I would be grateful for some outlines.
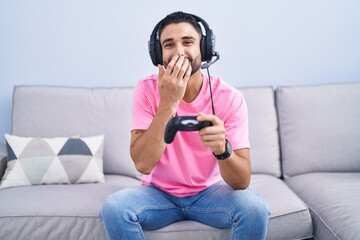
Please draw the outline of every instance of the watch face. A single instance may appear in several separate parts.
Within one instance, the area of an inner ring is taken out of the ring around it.
[[[227,156],[227,158],[230,157],[232,151],[231,147],[231,143],[226,139],[226,148],[225,153]]]

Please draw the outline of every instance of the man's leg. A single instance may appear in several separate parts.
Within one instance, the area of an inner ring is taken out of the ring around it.
[[[190,219],[218,228],[232,228],[230,239],[236,240],[239,239],[257,239],[255,240],[265,239],[269,214],[268,207],[265,201],[257,194],[248,189],[244,190],[234,190],[224,182],[222,182],[214,185],[199,194],[188,199],[189,200],[188,215]]]
[[[182,219],[178,209],[172,201],[170,196],[156,188],[152,186],[138,186],[140,187],[127,188],[108,196],[105,201],[100,212],[100,215],[106,230],[108,238],[119,240],[123,239],[142,240],[146,239],[142,229],[150,230],[160,228]]]

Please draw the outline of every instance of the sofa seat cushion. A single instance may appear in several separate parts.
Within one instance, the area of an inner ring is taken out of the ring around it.
[[[125,176],[105,175],[106,183],[92,184],[62,185],[43,185],[12,188],[0,190],[0,234],[0,239],[106,239],[105,233],[98,214],[103,201],[106,196],[128,186],[135,186],[140,184],[139,180]],[[282,180],[270,175],[254,174],[252,178],[251,188],[265,197],[269,204],[271,213],[267,235],[267,239],[299,239],[311,236],[312,226],[308,209],[302,202],[287,186]],[[157,230],[144,232],[149,240],[162,239],[227,239],[231,229],[217,229],[191,221],[182,221]]]
[[[314,222],[314,236],[318,239],[326,239],[330,240],[335,239],[358,239],[360,235],[360,173],[310,173],[292,177],[286,180],[289,185],[304,201],[308,206]]]
[[[0,239],[106,239],[103,227],[98,215],[102,202],[106,196],[125,187],[140,185],[140,180],[124,176],[105,175],[106,183],[94,184],[62,185],[45,185],[11,188],[0,190]],[[271,212],[267,239],[292,239],[310,232],[307,217],[307,209],[296,196],[281,180],[269,175],[254,174],[251,188],[264,196],[269,203]],[[218,229],[199,223],[191,221],[182,221],[157,230],[144,232],[149,240],[162,239],[227,239],[231,229]],[[298,221],[301,225],[296,228],[298,231],[291,232],[292,223]],[[298,233],[306,229],[304,234]]]
[[[230,229],[219,229],[208,226],[198,222],[192,221],[181,221],[167,226],[157,230],[148,231],[144,231],[147,240],[185,240],[183,239],[190,240],[196,240],[200,239],[213,240],[220,240],[229,239]]]
[[[0,239],[95,239],[93,240],[106,239],[105,232],[99,217],[99,211],[103,201],[106,196],[125,187],[139,185],[140,181],[134,178],[116,175],[105,175],[105,183],[80,184],[72,185],[43,185],[9,188],[0,190]]]
[[[253,174],[251,181],[250,188],[256,192],[260,193],[268,203],[270,211],[270,216],[267,235],[267,239],[287,240],[290,239],[305,239],[311,237],[313,231],[311,218],[309,210],[302,200],[280,179],[270,175],[260,174]]]

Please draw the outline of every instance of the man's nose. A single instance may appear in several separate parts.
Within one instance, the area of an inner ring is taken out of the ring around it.
[[[185,51],[184,53],[184,49],[182,45],[181,44],[177,44],[175,50],[175,54],[180,55],[184,55]]]

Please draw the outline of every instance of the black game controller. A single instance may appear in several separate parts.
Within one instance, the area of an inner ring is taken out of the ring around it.
[[[197,120],[197,116],[178,116],[170,119],[166,127],[164,137],[165,143],[169,144],[173,141],[177,131],[197,131],[205,127],[212,126],[212,123],[209,121],[201,121],[201,122]]]

